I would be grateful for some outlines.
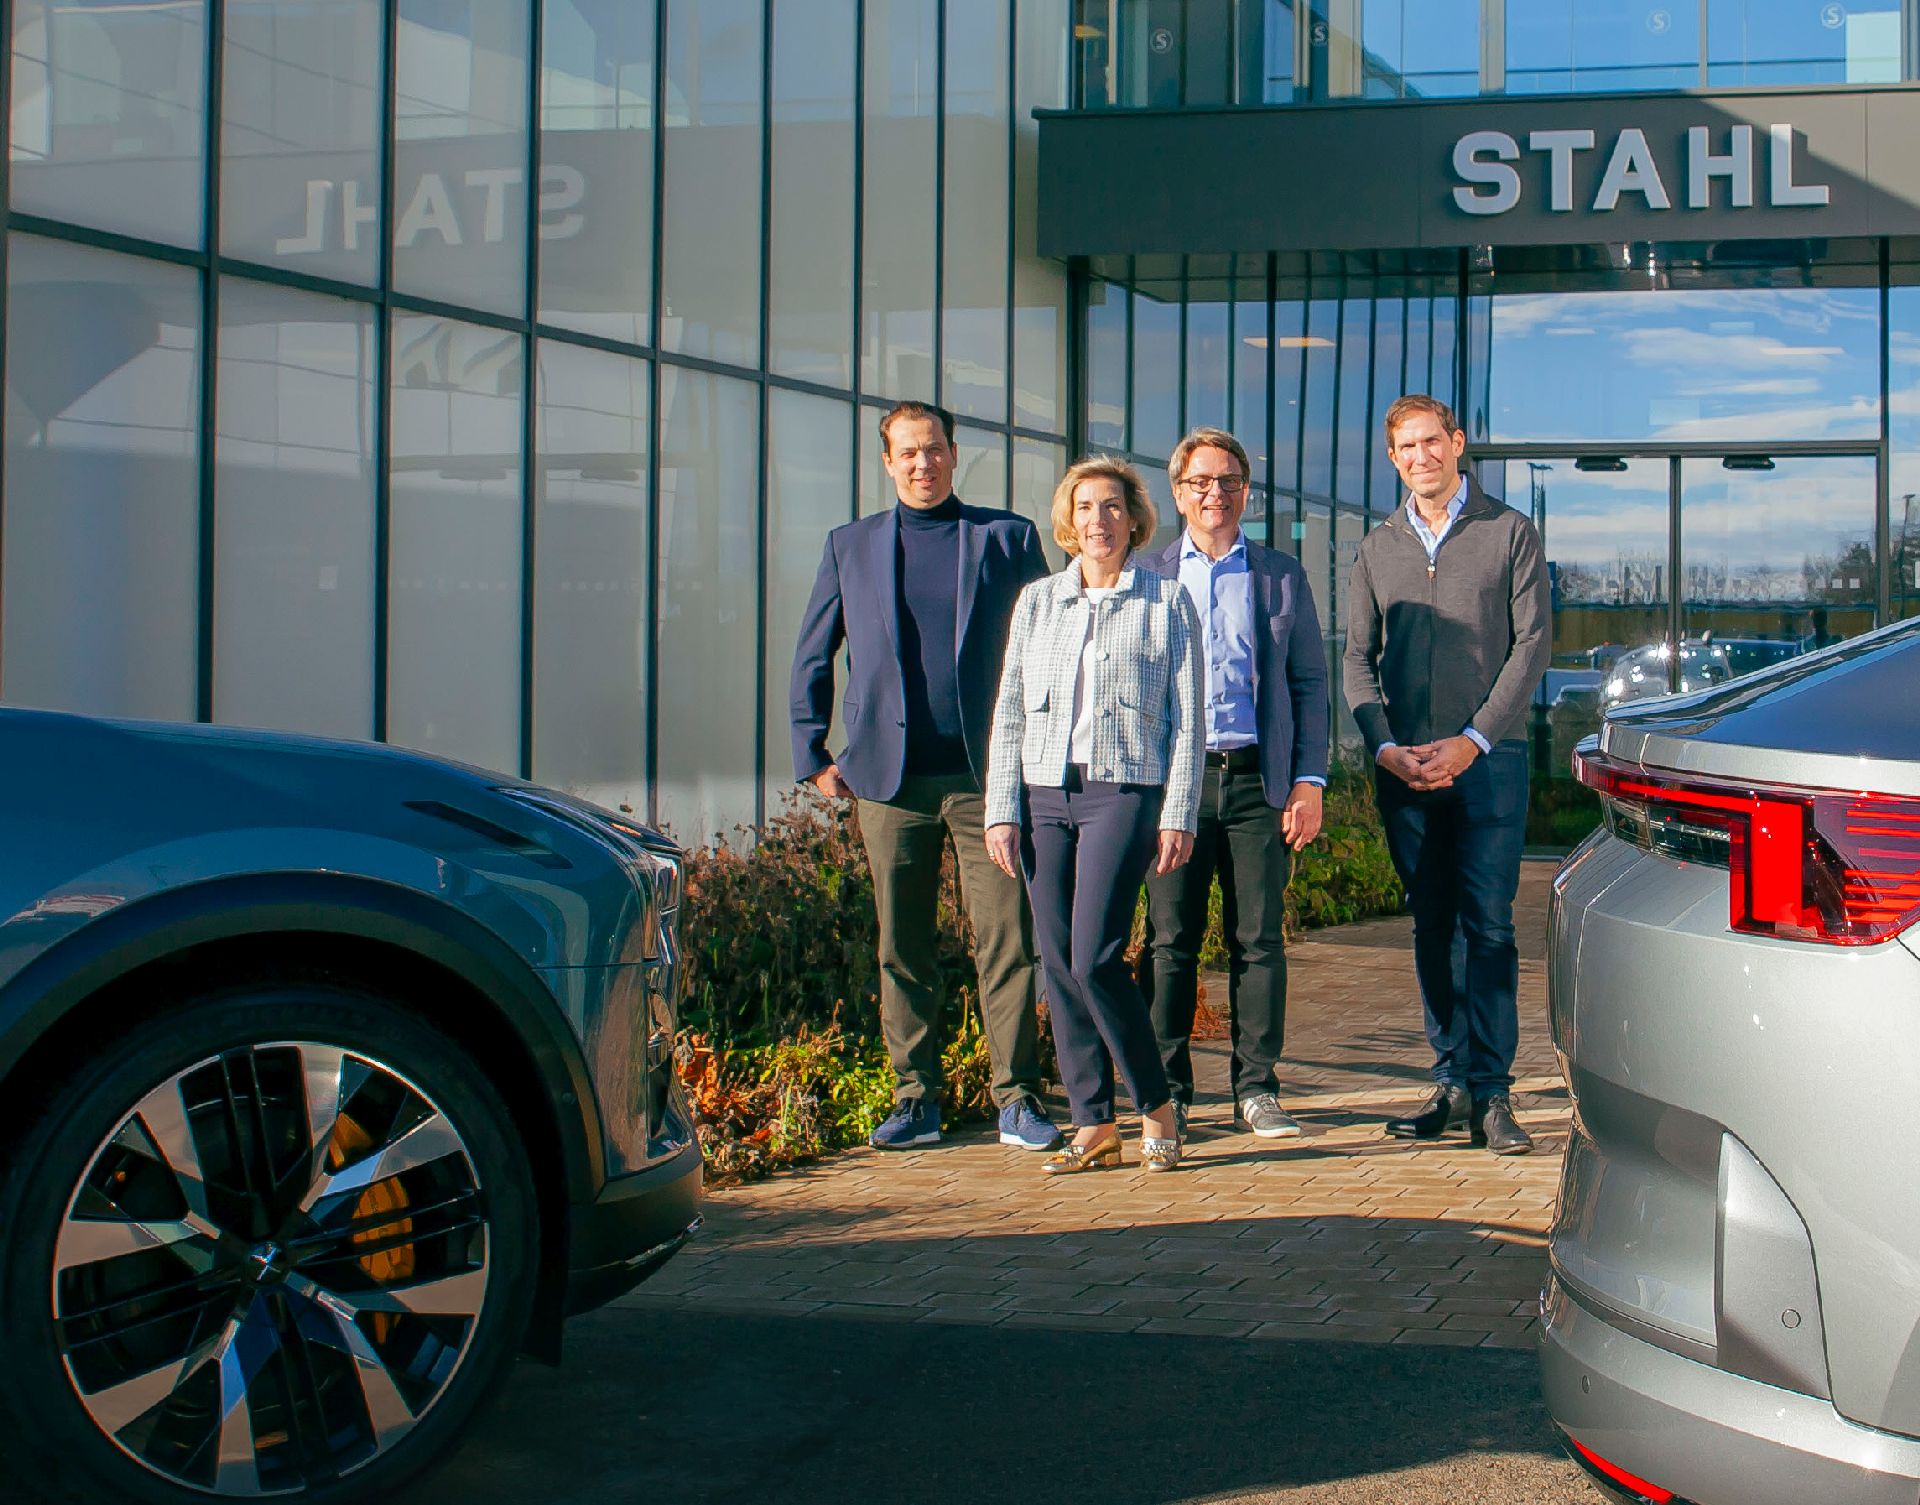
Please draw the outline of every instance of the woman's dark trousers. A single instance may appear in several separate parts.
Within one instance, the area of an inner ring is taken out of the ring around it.
[[[1136,1108],[1145,1113],[1169,1102],[1169,1089],[1146,1002],[1125,959],[1137,898],[1157,845],[1157,823],[1165,791],[1159,786],[1085,782],[1070,768],[1065,787],[1027,786],[1028,817],[1022,855],[1061,1076],[1075,1126],[1114,1122],[1115,1064]]]

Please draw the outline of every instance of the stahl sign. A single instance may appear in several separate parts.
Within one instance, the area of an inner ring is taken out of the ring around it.
[[[1040,132],[1040,250],[1052,256],[1440,248],[1444,247],[1920,235],[1920,87],[1890,86],[1735,93],[1683,93],[1139,112],[1044,112]],[[1195,184],[1203,180],[1232,190],[1202,193]]]

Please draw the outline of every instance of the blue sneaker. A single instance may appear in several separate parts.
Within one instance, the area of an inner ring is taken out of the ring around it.
[[[870,1135],[869,1144],[874,1148],[886,1150],[901,1150],[938,1143],[941,1138],[941,1118],[938,1104],[924,1099],[914,1099],[899,1103],[893,1113]]]
[[[1047,1118],[1044,1110],[1037,1100],[1024,1094],[1003,1107],[998,1114],[999,1142],[1003,1145],[1038,1152],[1052,1151],[1061,1144],[1063,1135]]]

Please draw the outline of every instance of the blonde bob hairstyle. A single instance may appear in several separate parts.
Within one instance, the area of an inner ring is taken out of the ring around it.
[[[1079,485],[1087,480],[1110,479],[1121,483],[1130,521],[1129,552],[1139,549],[1152,538],[1158,523],[1157,512],[1138,471],[1127,462],[1108,456],[1095,456],[1080,460],[1070,466],[1056,487],[1051,501],[1051,522],[1054,541],[1072,557],[1080,552],[1078,536],[1073,526],[1074,493]]]

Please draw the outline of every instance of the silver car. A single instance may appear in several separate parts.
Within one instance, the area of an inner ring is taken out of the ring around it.
[[[1920,1499],[1920,815],[1920,622],[1907,622],[1691,695],[1618,707],[1579,756],[1579,776],[1601,795],[1606,821],[1557,872],[1551,911],[1550,1009],[1553,1038],[1575,1106],[1543,1300],[1542,1376],[1549,1409],[1587,1468],[1623,1499],[1749,1505]]]

